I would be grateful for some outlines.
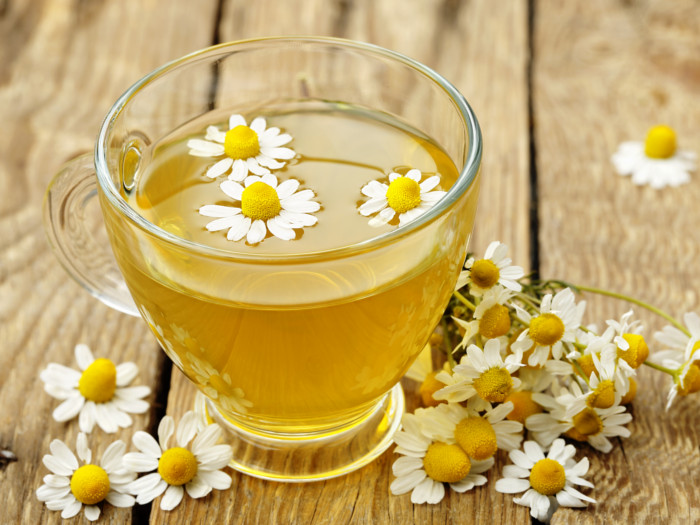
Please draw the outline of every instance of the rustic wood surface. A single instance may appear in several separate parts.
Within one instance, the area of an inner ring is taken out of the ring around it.
[[[49,415],[58,402],[44,393],[37,373],[51,361],[74,366],[73,347],[79,342],[89,343],[96,355],[139,364],[137,382],[152,387],[153,410],[135,418],[134,426],[111,436],[95,430],[89,442],[100,453],[116,436],[128,441],[136,428],[153,429],[164,412],[177,417],[191,406],[194,391],[179,372],[173,373],[142,321],[111,311],[86,293],[65,274],[51,254],[41,226],[41,199],[50,178],[64,161],[91,148],[102,118],[114,100],[134,81],[161,63],[214,43],[250,37],[289,34],[331,35],[368,41],[400,51],[436,69],[459,87],[473,106],[481,122],[485,144],[482,193],[472,249],[481,252],[493,238],[509,243],[514,260],[547,276],[612,289],[648,300],[676,315],[699,308],[700,278],[694,272],[700,244],[697,180],[682,188],[659,191],[637,187],[613,172],[608,158],[622,140],[641,139],[649,125],[666,121],[677,129],[683,147],[700,152],[700,37],[700,5],[697,1],[521,0],[298,0],[245,2],[237,0],[0,0],[0,385],[0,448],[12,451],[18,460],[0,464],[0,523],[59,523],[59,513],[48,511],[33,495],[47,471],[40,461],[53,437],[75,442],[77,423],[56,423]],[[504,460],[502,453],[487,485],[463,495],[451,493],[437,506],[413,506],[408,496],[390,496],[392,451],[373,464],[338,480],[302,485],[273,484],[233,473],[233,488],[196,501],[187,498],[175,511],[166,514],[156,505],[121,510],[106,506],[102,521],[117,523],[529,523],[528,511],[493,489]],[[700,521],[700,448],[698,398],[681,399],[670,413],[663,411],[668,380],[643,370],[631,438],[617,442],[613,452],[605,456],[583,447],[592,462],[591,478],[599,503],[585,511],[561,509],[554,516],[555,523],[688,523]],[[624,313],[628,305],[591,296],[588,323]],[[661,324],[639,311],[649,334]],[[415,406],[414,384],[405,379],[409,407]]]

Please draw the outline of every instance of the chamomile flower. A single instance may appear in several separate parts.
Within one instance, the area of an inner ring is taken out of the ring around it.
[[[515,421],[506,420],[506,416],[513,410],[513,404],[508,402],[501,404],[494,408],[489,405],[483,415],[472,408],[473,404],[471,399],[466,408],[458,403],[442,404],[422,416],[423,433],[435,440],[450,444],[457,443],[467,454],[471,460],[485,460],[494,456],[498,449],[509,451],[519,447],[523,438],[522,433],[523,425]]]
[[[224,181],[219,187],[229,197],[240,202],[240,207],[213,205],[206,205],[199,208],[199,213],[204,216],[218,218],[205,226],[210,232],[228,229],[227,240],[238,241],[245,237],[249,244],[257,244],[264,240],[268,233],[281,240],[293,240],[296,236],[295,229],[311,226],[317,223],[317,218],[309,214],[320,210],[320,203],[311,200],[315,195],[313,191],[308,189],[299,191],[300,182],[294,179],[289,179],[279,184],[276,176],[270,174],[246,177],[243,185],[233,181]]]
[[[590,354],[593,361],[593,370],[590,375],[588,384],[590,390],[581,394],[569,407],[569,412],[575,414],[581,412],[586,406],[595,408],[606,409],[615,405],[619,405],[623,395],[629,390],[629,380],[626,375],[617,373],[616,346],[608,345],[602,351],[599,358],[597,353]]]
[[[667,126],[653,126],[648,132],[645,142],[623,142],[611,159],[617,172],[624,176],[632,175],[632,182],[637,185],[649,184],[652,188],[659,189],[668,185],[674,187],[690,182],[690,172],[696,169],[695,163],[697,156],[691,152],[677,150],[675,130]]]
[[[115,441],[104,451],[99,465],[92,463],[92,451],[88,448],[86,435],[81,432],[78,436],[76,446],[77,458],[65,443],[57,439],[53,440],[50,445],[51,454],[43,456],[43,463],[52,473],[43,478],[44,483],[36,492],[37,498],[46,504],[50,510],[61,510],[61,517],[65,520],[77,515],[84,506],[84,516],[91,521],[95,521],[100,515],[99,503],[106,501],[116,507],[130,507],[134,505],[134,498],[127,493],[129,484],[136,478],[136,474],[123,467],[123,459],[126,446],[122,441]]]
[[[132,482],[129,487],[130,492],[136,496],[136,502],[140,504],[147,503],[164,493],[160,506],[164,510],[173,510],[183,499],[185,489],[191,498],[201,498],[210,493],[212,489],[223,490],[228,489],[231,484],[230,476],[221,471],[232,459],[232,450],[229,445],[217,444],[222,434],[221,428],[214,423],[199,431],[196,416],[191,410],[183,416],[176,430],[173,418],[166,415],[161,421],[158,428],[158,441],[144,431],[135,432],[132,442],[141,451],[125,454],[124,465],[131,470],[138,472],[149,472],[157,470]],[[169,447],[168,442],[175,432],[177,446]]]
[[[378,227],[388,223],[398,214],[400,227],[423,214],[445,195],[446,191],[431,191],[440,184],[440,175],[433,175],[421,182],[422,174],[418,169],[411,169],[404,175],[393,172],[389,175],[389,184],[382,183],[376,180],[371,181],[360,189],[362,194],[370,198],[359,207],[359,211],[364,217],[379,213],[369,221],[369,226]]]
[[[403,455],[393,463],[392,470],[396,478],[391,484],[390,489],[393,494],[398,495],[411,491],[411,501],[416,504],[427,503],[436,504],[443,499],[445,492],[444,483],[448,483],[452,489],[458,492],[464,492],[476,486],[485,484],[487,479],[479,474],[488,470],[493,464],[493,458],[479,462],[472,462],[464,451],[457,445],[432,440],[422,432],[420,417],[412,414],[405,414],[402,421],[403,427],[393,438],[397,445],[395,452]]]
[[[666,411],[670,408],[677,395],[685,396],[689,394],[699,392],[700,390],[700,347],[693,346],[688,354],[688,358],[678,367],[673,379],[673,384],[668,394],[667,398]]]
[[[525,493],[513,501],[517,504],[530,507],[531,516],[541,521],[547,521],[557,506],[574,507],[585,507],[587,502],[595,503],[595,500],[575,489],[574,485],[593,487],[590,482],[582,478],[589,470],[589,462],[586,457],[577,462],[573,458],[577,452],[573,445],[565,445],[564,439],[556,439],[546,456],[538,444],[533,441],[524,442],[523,451],[514,450],[508,455],[514,464],[505,466],[503,471],[504,477],[496,482],[496,491],[504,493]]]
[[[150,394],[150,388],[146,386],[127,387],[139,373],[136,364],[129,362],[116,365],[110,360],[105,358],[95,359],[88,346],[83,343],[75,346],[75,356],[80,371],[52,362],[40,374],[46,392],[53,397],[64,401],[53,412],[54,420],[61,422],[69,421],[78,415],[80,431],[89,433],[93,430],[95,423],[107,433],[114,433],[120,428],[127,428],[133,423],[129,413],[143,414],[149,407],[148,401],[141,399]]]
[[[230,412],[242,413],[245,414],[248,408],[252,407],[253,403],[245,398],[243,390],[239,387],[234,387],[230,375],[226,373],[221,374],[208,362],[197,357],[191,353],[187,353],[186,360],[189,365],[188,369],[191,374],[193,379],[203,393],[210,398],[218,402],[219,407]]]
[[[467,354],[453,370],[453,374],[457,379],[447,377],[447,372],[438,374],[435,378],[448,385],[434,394],[435,399],[445,399],[452,402],[462,402],[477,394],[483,400],[491,403],[498,402],[503,402],[513,389],[519,387],[521,380],[511,375],[522,366],[521,360],[522,353],[509,354],[504,361],[501,355],[501,342],[497,339],[491,339],[486,342],[483,352],[478,346],[472,344],[467,349]]]
[[[457,349],[464,347],[470,342],[472,338],[478,334],[487,339],[497,338],[505,336],[509,331],[511,327],[510,311],[507,305],[508,301],[512,296],[512,292],[506,288],[496,285],[484,293],[481,301],[476,308],[474,312],[472,321],[467,322],[457,318],[453,318],[456,324],[464,329],[464,335],[462,340],[457,347]]]
[[[524,352],[535,346],[534,350],[528,359],[527,364],[531,366],[543,366],[551,354],[557,360],[561,359],[563,348],[563,343],[572,343],[576,341],[576,336],[585,308],[585,301],[581,301],[577,306],[574,301],[575,297],[571,289],[565,288],[553,295],[549,293],[543,297],[540,307],[540,313],[533,317],[523,309],[518,309],[518,313],[524,322],[528,323],[528,328],[522,332],[512,346],[512,350]]]
[[[278,127],[266,128],[266,120],[257,116],[248,127],[243,116],[235,114],[229,118],[228,131],[221,131],[215,126],[209,126],[206,131],[205,139],[190,139],[187,144],[190,155],[201,157],[225,157],[207,169],[206,176],[213,179],[231,171],[228,178],[233,181],[243,181],[249,172],[262,176],[270,173],[270,169],[279,169],[285,166],[285,161],[293,158],[295,153],[292,149],[282,146],[293,140],[289,134],[281,134]]]
[[[497,284],[516,292],[522,291],[522,286],[516,281],[525,275],[522,267],[511,265],[511,259],[507,257],[508,246],[495,240],[488,246],[482,259],[469,258],[464,265],[465,270],[460,274],[456,286],[456,290],[467,284],[472,295],[480,296]]]

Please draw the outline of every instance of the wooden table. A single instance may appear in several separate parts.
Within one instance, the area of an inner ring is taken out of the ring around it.
[[[482,124],[485,147],[480,212],[471,248],[479,253],[494,238],[509,244],[514,260],[547,277],[618,290],[651,302],[677,316],[688,310],[699,311],[700,179],[680,188],[659,191],[637,186],[615,174],[608,159],[621,140],[642,139],[648,127],[662,121],[675,127],[683,147],[700,152],[700,4],[696,1],[526,0],[198,0],[0,0],[0,397],[0,447],[14,452],[18,460],[0,466],[0,523],[60,523],[59,513],[48,511],[33,495],[47,471],[40,459],[56,436],[74,444],[78,425],[53,422],[50,415],[57,402],[44,393],[37,373],[51,361],[72,365],[74,344],[81,342],[119,362],[133,359],[140,367],[139,381],[153,388],[151,412],[135,418],[135,426],[116,435],[128,441],[136,428],[153,429],[164,412],[177,417],[191,406],[194,391],[179,372],[173,372],[142,321],[114,312],[91,297],[68,277],[50,252],[41,225],[41,200],[49,180],[63,161],[92,147],[101,119],[118,95],[139,77],[166,61],[211,44],[258,36],[289,34],[332,35],[371,42],[402,52],[436,69],[458,86],[471,102]],[[486,486],[462,495],[451,493],[437,506],[413,506],[408,496],[390,496],[392,452],[388,451],[376,463],[345,477],[315,484],[289,485],[265,482],[233,473],[233,488],[199,500],[188,499],[170,514],[153,505],[126,509],[104,508],[103,523],[167,523],[528,523],[528,511],[493,489],[506,455],[501,454]],[[584,511],[562,509],[555,514],[554,523],[687,523],[700,521],[700,396],[681,399],[670,412],[663,411],[668,379],[644,369],[629,439],[618,441],[609,456],[581,447],[592,463],[590,477],[599,503]],[[590,296],[587,322],[601,322],[624,312],[629,305]],[[115,437],[96,431],[89,437],[100,453]],[[662,323],[641,311],[649,336]],[[406,380],[409,405],[415,405],[414,384]]]

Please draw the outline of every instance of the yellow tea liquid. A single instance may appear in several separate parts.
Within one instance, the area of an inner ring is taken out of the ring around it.
[[[466,247],[454,241],[456,224],[439,224],[376,252],[372,249],[346,260],[335,255],[317,255],[307,264],[302,256],[293,264],[279,262],[278,254],[310,254],[356,244],[396,228],[393,223],[376,229],[356,208],[366,199],[359,190],[372,179],[387,182],[389,172],[418,168],[425,178],[439,172],[442,182],[436,190],[448,190],[458,176],[456,167],[442,149],[423,135],[382,114],[336,105],[298,105],[290,110],[256,113],[267,118],[267,126],[277,126],[294,138],[288,145],[298,155],[281,170],[272,170],[280,182],[291,177],[301,181],[300,189],[312,189],[321,207],[316,225],[296,231],[297,239],[285,241],[269,236],[255,246],[226,240],[226,230],[210,233],[204,226],[214,218],[201,216],[197,210],[204,204],[239,205],[218,189],[226,174],[213,181],[203,173],[220,158],[202,158],[188,155],[187,139],[201,136],[211,123],[226,131],[226,114],[215,120],[193,122],[155,147],[146,169],[123,195],[130,205],[149,221],[183,239],[230,252],[232,258],[204,258],[141,234],[130,234],[115,220],[106,222],[116,232],[115,251],[134,299],[170,357],[201,390],[215,401],[228,418],[257,430],[286,433],[334,431],[362,417],[404,374],[440,319]],[[250,259],[269,254],[267,262]]]

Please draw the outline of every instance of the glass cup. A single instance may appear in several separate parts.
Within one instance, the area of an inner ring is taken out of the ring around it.
[[[63,167],[48,189],[44,211],[46,229],[57,256],[69,273],[92,294],[116,310],[144,318],[167,355],[200,389],[194,406],[203,423],[219,422],[234,450],[233,468],[256,477],[284,481],[311,481],[338,476],[366,465],[386,449],[400,425],[404,401],[399,381],[426,343],[449,300],[464,259],[475,216],[482,141],[477,120],[463,96],[439,74],[409,58],[373,45],[337,39],[297,37],[259,39],[224,44],[196,52],[159,68],[134,84],[114,104],[101,126],[94,153],[77,158]],[[241,113],[285,105],[323,103],[330,101],[386,114],[424,133],[439,145],[459,169],[459,176],[445,196],[428,212],[404,226],[359,243],[314,253],[292,254],[238,253],[200,244],[178,235],[177,226],[156,226],[137,213],[122,196],[148,167],[155,148],[175,130],[205,115]]]

